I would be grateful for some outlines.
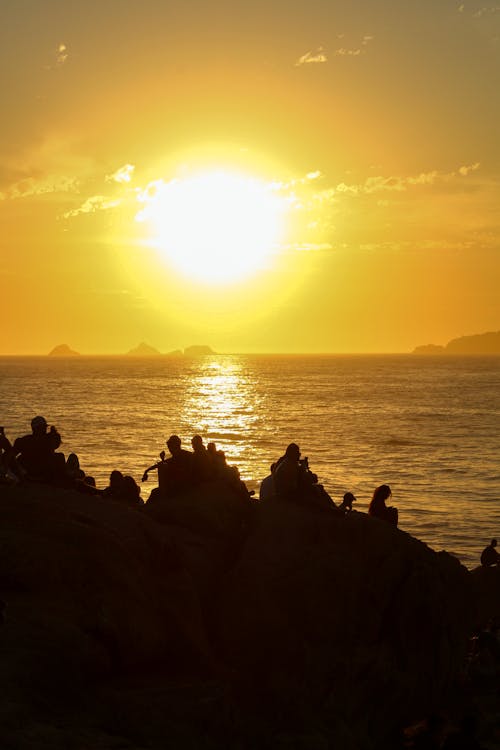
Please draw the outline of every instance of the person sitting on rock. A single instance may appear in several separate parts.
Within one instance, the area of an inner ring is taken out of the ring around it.
[[[398,511],[396,507],[390,506],[386,506],[386,500],[392,496],[392,492],[389,485],[383,484],[375,489],[373,496],[368,509],[368,514],[371,516],[390,523],[396,526],[398,525]]]
[[[500,554],[496,551],[497,541],[494,537],[488,546],[483,550],[481,554],[480,561],[482,566],[487,567],[498,565],[500,561]]]
[[[141,490],[140,488],[132,476],[125,475],[122,482],[121,491],[118,497],[119,501],[128,506],[133,507],[141,507],[145,504],[140,496]]]
[[[35,416],[31,422],[32,433],[16,439],[12,451],[12,456],[21,468],[28,480],[59,484],[64,484],[65,478],[65,461],[64,454],[55,452],[61,444],[61,436],[55,427],[51,426],[49,432],[46,419],[42,416]]]
[[[215,473],[213,463],[200,435],[196,435],[192,437],[191,443],[193,450],[192,459],[194,478],[195,482],[202,482],[208,480],[213,477]]]
[[[103,497],[119,500],[121,494],[123,490],[123,480],[124,478],[122,472],[118,470],[113,470],[110,475],[109,480],[109,484],[102,492]]]
[[[95,486],[95,481],[93,477],[88,477],[80,467],[79,459],[76,453],[70,453],[66,461],[65,471],[67,482],[66,482],[69,487],[85,494],[99,494]]]
[[[260,484],[259,495],[259,500],[269,500],[275,498],[275,492],[273,474],[276,467],[276,463],[272,463],[270,467],[270,471],[269,475],[264,478]]]
[[[343,497],[343,502],[337,507],[340,511],[346,514],[352,512],[352,505],[356,500],[355,496],[350,492],[346,492]]]
[[[290,443],[287,448],[284,455],[277,461],[275,470],[272,474],[276,498],[301,502],[321,508],[328,509],[337,509],[331,498],[322,485],[318,483],[318,477],[310,470],[307,458],[300,459],[301,454],[299,446],[295,443]]]
[[[10,463],[12,450],[12,446],[5,433],[3,425],[0,429],[0,482],[8,482],[17,481],[17,477],[10,471]]]
[[[177,435],[171,435],[166,442],[171,457],[158,466],[159,485],[161,489],[162,494],[173,495],[180,493],[193,485],[193,454],[181,448],[181,438]]]

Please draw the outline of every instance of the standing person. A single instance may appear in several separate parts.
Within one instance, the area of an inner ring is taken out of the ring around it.
[[[65,461],[64,454],[55,452],[61,444],[61,436],[55,427],[51,426],[49,430],[46,419],[42,416],[36,416],[31,421],[32,434],[28,434],[15,440],[12,451],[13,458],[26,474],[26,478],[32,480],[53,483],[65,482]]]
[[[396,526],[398,525],[398,511],[396,507],[390,506],[386,506],[386,500],[392,496],[392,491],[389,485],[384,484],[376,488],[369,506],[368,513],[371,516],[390,523]]]

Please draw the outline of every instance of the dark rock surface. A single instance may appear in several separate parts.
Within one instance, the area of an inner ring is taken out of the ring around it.
[[[307,508],[253,503],[214,483],[164,503],[152,501],[141,511],[122,507],[112,501],[57,489],[34,487],[0,488],[0,596],[6,603],[5,620],[0,630],[0,677],[6,742],[21,726],[26,738],[16,747],[274,747],[310,747],[373,748],[387,745],[394,730],[438,706],[461,670],[471,622],[479,613],[470,574],[451,556],[433,551],[404,532],[359,513],[346,518]],[[30,731],[39,738],[31,746]],[[110,733],[122,743],[114,745]]]

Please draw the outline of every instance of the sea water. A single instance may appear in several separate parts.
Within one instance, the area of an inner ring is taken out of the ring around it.
[[[30,431],[30,418],[40,413],[61,432],[64,453],[76,452],[85,471],[95,477],[98,487],[104,487],[113,468],[140,479],[145,468],[156,462],[169,434],[178,433],[187,449],[194,433],[226,452],[228,463],[237,465],[249,489],[256,489],[289,442],[297,442],[312,469],[337,503],[348,490],[356,495],[355,509],[365,513],[374,487],[387,482],[394,492],[391,502],[399,508],[399,526],[437,550],[444,549],[458,556],[464,565],[475,567],[481,550],[494,536],[500,537],[500,357],[421,357],[414,355],[333,356],[220,355],[195,358],[78,357],[59,359],[47,357],[0,357],[0,419],[10,440]],[[144,500],[155,485],[154,471],[148,482],[141,485]]]

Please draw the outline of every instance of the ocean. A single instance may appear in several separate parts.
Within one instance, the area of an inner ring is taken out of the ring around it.
[[[393,490],[391,503],[399,508],[399,527],[436,549],[453,553],[469,568],[477,566],[481,550],[494,536],[500,537],[500,357],[470,357],[398,355],[219,355],[194,358],[81,357],[60,359],[45,357],[0,357],[0,419],[10,440],[30,431],[30,418],[40,413],[61,432],[64,453],[77,452],[83,469],[96,478],[98,488],[106,486],[110,471],[116,468],[140,481],[144,469],[156,461],[170,433],[178,433],[187,449],[194,433],[224,449],[229,463],[237,466],[249,489],[256,489],[289,442],[297,442],[320,481],[337,503],[348,490],[356,496],[355,510],[365,512],[375,487],[386,482]],[[156,484],[153,471],[148,482],[141,485],[145,501]]]

